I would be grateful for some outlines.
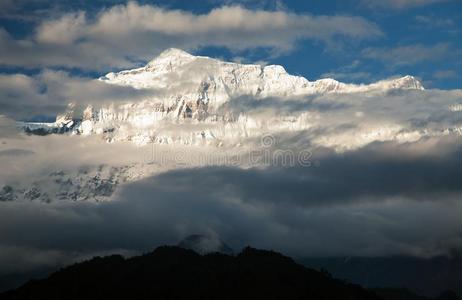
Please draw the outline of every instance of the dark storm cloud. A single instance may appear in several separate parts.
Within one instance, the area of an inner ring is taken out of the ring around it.
[[[298,166],[295,159],[295,166],[246,169],[217,167],[176,170],[156,176],[153,187],[157,193],[171,197],[190,194],[195,196],[195,190],[200,187],[201,193],[204,197],[223,198],[235,198],[247,202],[268,204],[268,203],[293,205],[306,207],[329,206],[364,200],[382,200],[388,197],[404,197],[411,200],[426,201],[436,200],[442,195],[461,192],[462,188],[462,148],[458,147],[449,154],[442,156],[410,156],[407,152],[407,145],[398,145],[391,143],[374,145],[352,152],[337,154],[327,151],[315,151],[312,155],[312,167]],[[388,147],[394,149],[393,156],[382,151]],[[274,164],[283,163],[273,152]]]

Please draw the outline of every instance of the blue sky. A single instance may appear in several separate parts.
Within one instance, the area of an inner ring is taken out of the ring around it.
[[[344,82],[370,82],[389,77],[409,74],[418,77],[427,88],[452,89],[461,87],[462,73],[462,0],[364,0],[260,1],[256,0],[226,1],[215,0],[201,1],[139,1],[128,4],[124,1],[82,1],[4,0],[0,6],[0,72],[9,74],[16,73],[32,74],[41,72],[45,69],[64,69],[77,76],[95,77],[110,71],[139,66],[167,47],[178,47],[196,54],[249,63],[279,64],[284,66],[289,73],[302,75],[312,80],[324,77],[331,77]],[[141,21],[128,29],[125,25],[116,22],[105,27],[97,26],[103,16],[114,10],[117,4],[119,15],[133,13],[132,19]],[[173,22],[157,29],[155,24],[140,24],[160,17]],[[270,22],[273,15],[259,18],[263,12],[281,14],[281,22],[275,17],[275,22]],[[188,20],[173,31],[169,29],[177,26],[170,14],[176,14],[179,20]],[[220,16],[214,19],[211,15],[214,10],[221,10]],[[236,13],[241,14],[245,18],[234,17]],[[118,30],[123,31],[125,36],[114,32]],[[144,11],[146,15],[141,16],[135,15]],[[58,27],[64,23],[71,27]]]

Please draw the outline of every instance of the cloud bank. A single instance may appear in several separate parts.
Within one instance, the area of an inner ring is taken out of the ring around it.
[[[410,144],[378,143],[343,155],[320,148],[312,154],[317,163],[309,167],[286,167],[274,166],[245,169],[233,167],[205,167],[178,169],[163,172],[138,181],[122,185],[112,201],[102,203],[57,201],[47,204],[36,202],[0,202],[0,263],[9,268],[2,268],[3,273],[18,271],[9,262],[22,262],[19,269],[28,270],[56,263],[64,263],[96,253],[135,253],[149,250],[161,244],[175,244],[187,235],[199,233],[214,233],[236,249],[249,245],[281,251],[294,256],[339,256],[360,255],[373,256],[403,254],[420,256],[449,255],[459,252],[462,246],[462,233],[461,172],[458,167],[461,162],[460,136],[440,139],[432,139]],[[92,151],[103,153],[114,145],[94,144]],[[65,148],[54,159],[56,166],[65,164]],[[64,142],[47,138],[45,143],[54,146]],[[111,159],[126,157],[127,153],[113,152]],[[72,164],[87,161],[88,156],[77,158]]]
[[[462,49],[457,48],[449,43],[440,43],[431,46],[419,44],[413,45],[401,46],[389,48],[367,48],[362,51],[362,56],[366,58],[380,61],[390,67],[395,68],[406,66],[410,66],[418,64],[422,64],[431,62],[457,59],[462,58]]]

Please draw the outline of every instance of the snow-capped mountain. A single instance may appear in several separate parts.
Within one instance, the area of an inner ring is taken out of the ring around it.
[[[60,200],[69,201],[105,201],[109,199],[119,184],[135,180],[137,176],[130,173],[134,166],[115,166],[101,165],[99,166],[84,166],[72,171],[57,170],[37,178],[31,184],[24,184],[4,185],[0,190],[0,202],[11,201],[31,201],[47,203]]]
[[[139,104],[129,109],[142,109],[146,107],[154,112],[148,119],[164,119],[167,114],[172,118],[190,118],[203,120],[211,115],[216,114],[219,108],[233,99],[244,96],[261,99],[272,97],[292,97],[333,93],[385,92],[393,89],[410,90],[424,90],[422,84],[412,76],[406,76],[401,78],[381,81],[367,85],[345,84],[329,78],[315,81],[310,81],[303,77],[288,74],[282,66],[276,65],[265,66],[250,64],[241,64],[221,61],[216,59],[200,56],[194,56],[181,50],[172,48],[165,51],[148,63],[145,67],[113,73],[109,73],[99,79],[105,83],[132,87],[138,89],[153,89],[153,95],[148,103]],[[102,118],[110,118],[114,116],[106,115]]]
[[[195,56],[181,50],[172,48],[165,51],[148,63],[145,67],[113,73],[109,73],[99,79],[107,83],[130,86],[137,88],[167,89],[173,94],[177,91],[182,91],[181,95],[186,98],[189,96],[193,98],[185,101],[199,99],[213,106],[218,106],[238,95],[247,95],[263,97],[280,96],[292,96],[334,92],[337,93],[348,93],[372,91],[386,91],[392,89],[411,89],[424,90],[422,84],[412,76],[406,76],[401,78],[381,81],[368,85],[345,84],[329,78],[315,81],[310,81],[303,77],[288,74],[282,66],[276,65],[265,66],[249,64],[242,64],[220,61],[209,57]]]
[[[266,66],[225,62],[212,58],[192,55],[179,49],[168,49],[149,62],[145,67],[106,74],[98,79],[102,83],[143,90],[143,97],[110,104],[95,104],[80,108],[71,103],[67,111],[59,115],[54,124],[20,124],[29,133],[41,134],[70,132],[83,135],[102,135],[106,141],[132,141],[141,145],[149,143],[176,143],[192,145],[212,144],[217,145],[240,143],[239,139],[260,136],[264,133],[298,132],[338,127],[342,129],[332,135],[312,136],[310,143],[341,149],[355,148],[374,141],[414,141],[423,136],[444,134],[448,131],[458,131],[459,126],[427,127],[415,128],[414,124],[425,124],[435,109],[433,102],[422,103],[430,106],[421,116],[404,115],[409,101],[426,92],[419,81],[411,76],[379,81],[371,84],[346,84],[330,78],[310,81],[303,77],[288,74],[282,66],[272,65]],[[381,110],[372,107],[390,106],[389,101],[381,101],[385,97],[400,97],[401,104]],[[357,127],[348,131],[344,119],[358,120]],[[374,116],[375,112],[387,111],[390,119],[385,120],[383,115]],[[364,119],[365,114],[372,114],[372,121]],[[264,112],[271,108],[270,114]],[[422,119],[417,123],[416,118]]]

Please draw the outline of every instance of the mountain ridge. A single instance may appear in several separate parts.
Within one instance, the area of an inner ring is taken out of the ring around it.
[[[272,251],[259,250],[248,247],[236,256],[231,256],[217,253],[204,255],[200,255],[191,250],[170,246],[163,246],[145,255],[126,259],[119,255],[95,258],[63,269],[42,280],[30,281],[20,288],[0,294],[0,299],[26,299],[35,298],[58,299],[90,299],[99,298],[150,299],[154,298],[165,299],[296,299],[304,298],[340,300],[377,300],[381,299],[372,292],[355,285],[334,279],[324,273],[309,269],[295,263],[292,259]]]
[[[242,74],[250,73],[252,81],[252,85],[257,85],[256,89],[245,88],[245,92],[253,92],[253,96],[271,96],[280,95],[280,84],[277,89],[272,89],[265,81],[261,82],[255,82],[256,78],[260,78],[272,81],[272,80],[277,79],[285,81],[285,88],[292,88],[288,90],[284,90],[284,93],[291,93],[291,95],[302,95],[333,92],[336,93],[347,93],[377,91],[385,91],[393,89],[409,89],[424,90],[423,85],[415,77],[408,75],[402,77],[382,80],[371,84],[351,84],[343,83],[331,78],[325,78],[314,81],[310,81],[302,76],[289,75],[283,66],[277,65],[270,65],[264,66],[256,64],[241,64],[233,62],[227,62],[205,56],[195,56],[182,50],[175,48],[169,48],[147,63],[145,67],[117,72],[111,72],[99,78],[101,81],[112,84],[133,86],[135,88],[154,88],[165,87],[156,82],[151,82],[150,79],[156,79],[156,75],[163,75],[177,71],[183,71],[178,69],[191,63],[199,61],[205,64],[215,64],[225,70],[224,74],[215,74],[212,72],[205,74],[214,77],[219,77],[218,81],[223,80],[230,90],[236,82],[226,80],[228,68],[230,73],[239,73],[240,69],[244,69]],[[145,73],[153,73],[152,78]],[[208,71],[214,70],[212,65]],[[265,94],[266,89],[270,90]],[[139,76],[143,74],[146,76]]]
[[[277,252],[246,247],[238,255],[228,255],[220,253],[199,254],[192,250],[174,246],[162,246],[149,253],[129,258],[118,255],[98,257],[66,267],[52,274],[48,278],[30,281],[19,288],[0,293],[0,300],[27,299],[99,299],[103,298],[144,299],[224,299],[301,299],[358,300],[400,300],[404,299],[431,300],[430,298],[420,297],[405,289],[389,289],[385,288],[369,290],[358,285],[334,278],[325,271],[317,271],[298,264],[291,258]],[[441,300],[454,300],[459,299],[454,292],[448,291],[434,299]]]

